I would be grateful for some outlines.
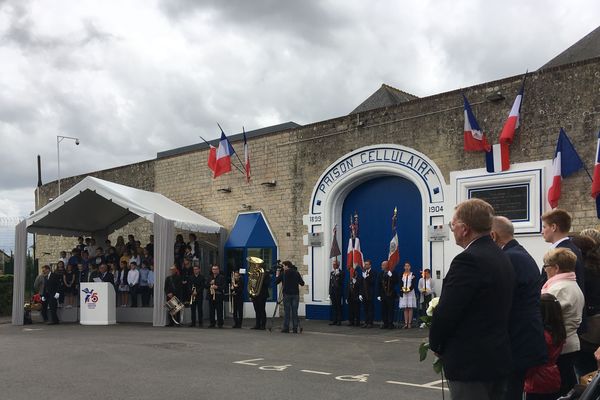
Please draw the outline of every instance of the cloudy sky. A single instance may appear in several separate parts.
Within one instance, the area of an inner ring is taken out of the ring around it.
[[[600,4],[597,0],[492,2],[471,0],[435,1],[298,1],[264,0],[196,1],[190,0],[56,1],[0,0],[0,216],[23,216],[33,209],[33,192],[36,182],[36,154],[42,157],[44,183],[57,178],[56,135],[79,136],[81,146],[65,140],[61,145],[61,173],[62,177],[154,158],[157,152],[198,142],[198,134],[211,138],[217,137],[216,121],[220,122],[226,132],[237,133],[243,125],[249,130],[288,121],[304,124],[347,114],[384,82],[420,97],[535,70],[597,26],[600,14]]]

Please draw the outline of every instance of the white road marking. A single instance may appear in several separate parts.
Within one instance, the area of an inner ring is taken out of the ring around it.
[[[239,364],[253,366],[257,366],[260,364],[252,363],[252,361],[260,361],[265,359],[263,358],[255,358],[257,359],[252,359],[246,360],[236,361],[232,363]]]
[[[260,370],[271,371],[276,371],[280,372],[283,371],[289,367],[293,365],[291,364],[286,364],[284,365],[277,366],[275,365],[267,365],[259,367]]]
[[[306,370],[304,369],[300,371],[302,372],[314,374],[327,375],[332,375],[332,373],[319,371],[310,370]]]
[[[367,382],[369,374],[361,374],[357,375],[346,375],[336,376],[335,378],[336,380],[354,382],[360,382],[364,383]]]
[[[23,328],[23,331],[36,331],[43,330],[43,328]]]
[[[425,388],[429,389],[442,390],[442,388],[440,387],[435,386],[431,386],[432,383],[426,384],[416,384],[404,382],[392,381],[386,381],[386,383],[400,385],[416,387]],[[448,391],[450,390],[446,387],[444,387],[443,390]]]
[[[423,384],[423,386],[427,386],[429,387],[438,385],[442,383],[444,381],[440,380],[435,380],[437,381],[428,382],[430,383]]]
[[[399,339],[393,339],[391,340],[387,340],[383,342],[386,343],[398,342],[401,340]]]

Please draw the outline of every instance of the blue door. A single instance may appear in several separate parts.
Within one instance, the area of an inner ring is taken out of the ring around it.
[[[359,234],[361,249],[365,260],[370,258],[374,272],[379,273],[381,262],[387,259],[389,251],[389,243],[392,237],[391,223],[394,207],[398,208],[398,233],[400,262],[395,271],[401,272],[405,261],[409,261],[412,265],[414,275],[419,276],[422,266],[422,252],[424,239],[422,229],[423,212],[420,192],[414,184],[405,178],[394,176],[388,176],[372,179],[358,186],[349,193],[344,202],[342,216],[342,247],[343,261],[345,265],[345,256],[349,239],[350,216],[357,212],[359,221]],[[375,319],[380,320],[380,304],[376,301]],[[346,281],[348,281],[348,273],[346,268]]]

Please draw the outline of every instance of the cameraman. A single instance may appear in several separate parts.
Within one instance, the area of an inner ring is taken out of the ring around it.
[[[305,283],[294,265],[289,261],[285,261],[282,263],[283,267],[283,272],[279,268],[276,273],[276,284],[282,283],[283,288],[284,320],[283,329],[280,331],[284,333],[289,333],[289,320],[291,314],[294,333],[298,333],[298,329],[299,321],[298,317],[299,295],[299,285],[304,287]]]

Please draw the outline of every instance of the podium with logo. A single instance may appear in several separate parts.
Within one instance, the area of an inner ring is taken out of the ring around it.
[[[116,296],[113,284],[102,282],[89,282],[80,284],[80,324],[85,325],[108,325],[116,323]]]

